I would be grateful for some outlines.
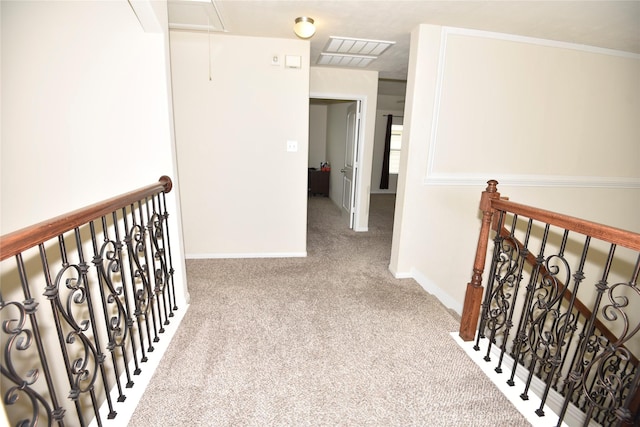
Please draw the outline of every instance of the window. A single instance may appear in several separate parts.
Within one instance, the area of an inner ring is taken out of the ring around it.
[[[402,137],[403,125],[392,125],[391,134],[390,146],[389,165],[389,174],[398,174],[399,170],[400,158],[401,143]]]

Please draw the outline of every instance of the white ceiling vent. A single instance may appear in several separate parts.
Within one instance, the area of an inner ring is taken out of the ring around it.
[[[391,46],[396,43],[392,41],[373,40],[330,36],[329,41],[322,52],[333,53],[378,56]]]
[[[355,55],[351,55],[335,53],[327,53],[321,52],[316,64],[323,65],[363,68],[368,66],[371,62],[377,58],[376,56]]]
[[[396,43],[392,41],[388,41],[361,39],[346,37],[339,37],[331,36],[328,41],[323,51],[318,58],[317,63],[319,65],[337,66],[354,68],[362,68],[366,67],[380,55],[390,47]]]

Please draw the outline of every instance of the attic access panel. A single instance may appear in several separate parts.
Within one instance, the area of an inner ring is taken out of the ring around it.
[[[222,17],[218,8],[213,0],[168,0],[168,16],[170,29],[205,31],[222,32],[226,31]]]

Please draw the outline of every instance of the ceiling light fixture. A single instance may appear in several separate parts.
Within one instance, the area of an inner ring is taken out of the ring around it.
[[[302,16],[304,17],[299,17],[295,19],[294,30],[295,34],[299,37],[303,39],[307,39],[313,36],[315,32],[315,27],[313,18]]]

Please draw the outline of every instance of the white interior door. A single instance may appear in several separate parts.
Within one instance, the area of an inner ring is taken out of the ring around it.
[[[353,230],[357,195],[357,177],[359,165],[358,162],[358,149],[360,114],[360,107],[361,101],[357,101],[349,106],[347,112],[347,123],[345,161],[344,167],[341,171],[343,178],[343,187],[342,208],[343,216],[348,224],[349,228]]]

